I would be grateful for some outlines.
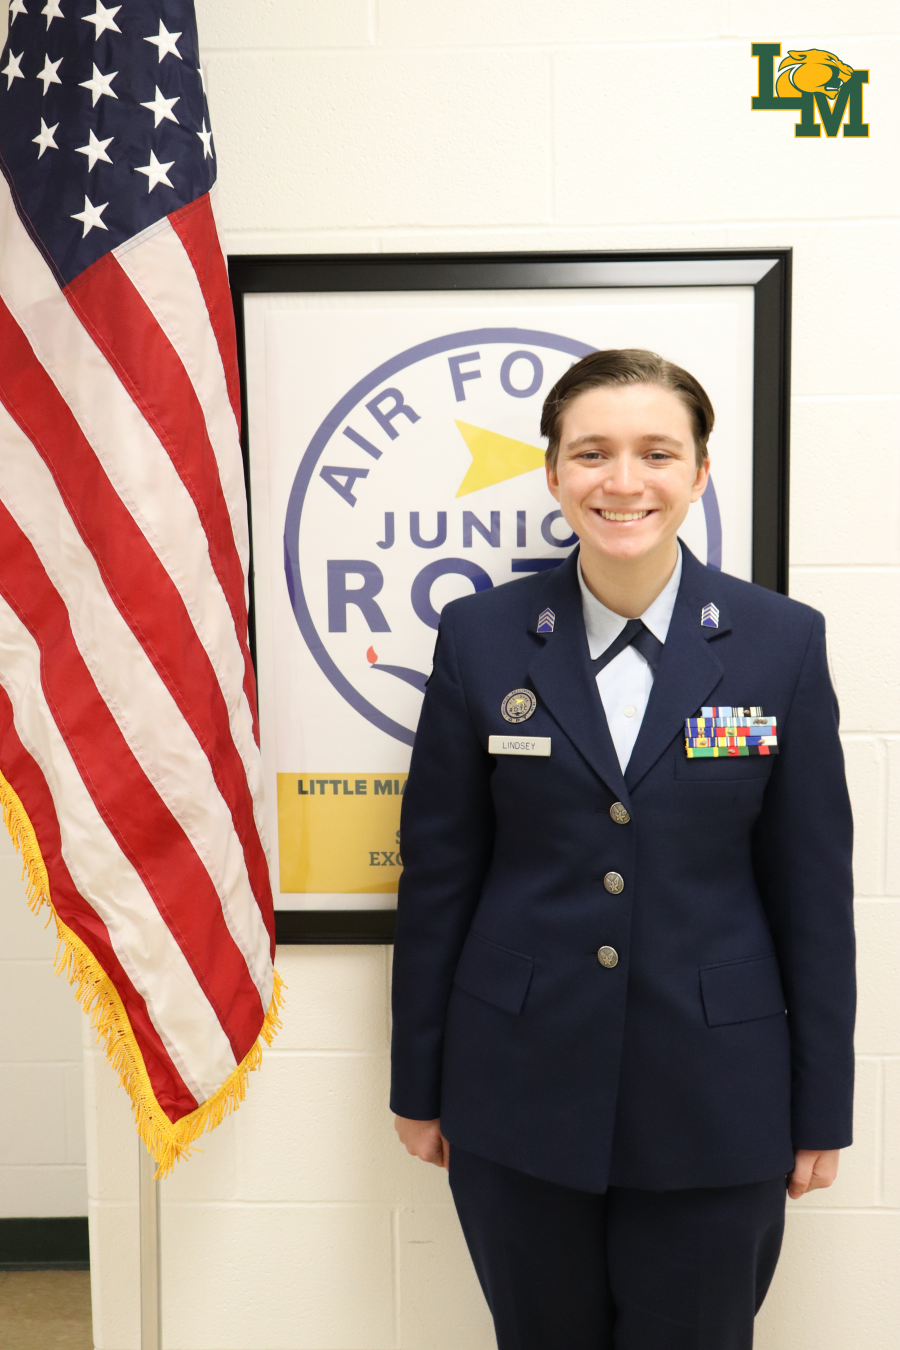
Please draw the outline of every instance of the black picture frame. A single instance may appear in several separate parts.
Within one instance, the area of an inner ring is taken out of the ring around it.
[[[252,519],[243,297],[251,293],[448,291],[753,286],[754,297],[752,580],[786,594],[788,574],[789,508],[790,351],[792,254],[791,248],[712,250],[316,255],[231,255],[228,262],[236,328],[241,391],[242,448],[249,507]],[[394,910],[276,910],[276,942],[291,944],[381,944],[393,941]],[[250,641],[255,663],[255,614],[251,550],[250,603]]]

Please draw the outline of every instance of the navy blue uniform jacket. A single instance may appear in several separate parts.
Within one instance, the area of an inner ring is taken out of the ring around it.
[[[437,1118],[452,1145],[565,1186],[601,1193],[610,1185],[657,1189],[739,1185],[775,1177],[792,1169],[794,1148],[832,1149],[851,1142],[855,989],[851,864],[852,825],[821,613],[780,595],[704,567],[685,548],[681,586],[642,726],[623,779],[590,665],[574,554],[561,567],[453,602],[445,608],[412,758],[401,820],[402,875],[395,944],[392,1110],[411,1119]],[[688,760],[683,721],[712,705],[759,706],[778,721],[779,756]],[[550,758],[488,755],[488,737],[513,731],[551,738]],[[534,691],[538,706],[528,722],[514,728],[500,716],[504,696],[520,686]],[[712,601],[719,609],[719,628],[701,627],[701,610]],[[625,880],[621,894],[608,894],[602,878],[613,870]],[[605,969],[596,953],[604,944],[617,950],[618,965]],[[627,806],[631,822],[615,824],[608,809],[616,800]],[[553,634],[535,632],[545,607],[556,614]]]

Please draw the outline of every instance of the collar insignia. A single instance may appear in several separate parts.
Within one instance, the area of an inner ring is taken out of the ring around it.
[[[550,634],[554,631],[555,623],[555,614],[552,609],[546,608],[539,616],[536,632],[540,634]]]
[[[701,614],[701,626],[713,628],[718,628],[719,624],[719,610],[715,604],[711,602],[703,607]]]

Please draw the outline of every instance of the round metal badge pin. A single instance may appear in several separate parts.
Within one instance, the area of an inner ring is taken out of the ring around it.
[[[512,691],[504,698],[501,704],[501,712],[504,719],[511,723],[518,724],[530,718],[536,709],[537,703],[535,695],[529,690],[520,688]]]

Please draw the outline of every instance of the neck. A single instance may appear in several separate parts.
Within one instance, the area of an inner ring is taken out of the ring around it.
[[[589,590],[604,605],[613,612],[629,619],[639,617],[659,595],[671,578],[678,560],[678,543],[673,538],[664,549],[636,559],[611,559],[597,552],[582,540],[580,553],[582,574]]]

